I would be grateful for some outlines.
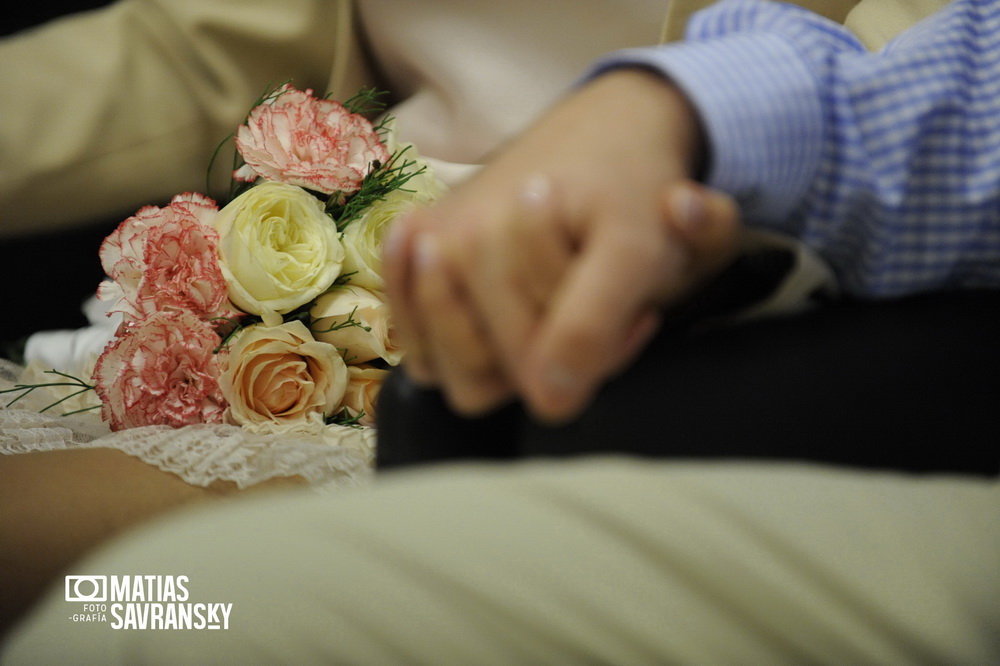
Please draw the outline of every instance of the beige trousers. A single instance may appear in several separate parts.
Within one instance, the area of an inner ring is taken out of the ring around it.
[[[106,622],[73,621],[82,603],[67,601],[62,581],[7,645],[3,664],[108,663],[344,663],[513,664],[588,663],[639,664],[986,664],[1000,661],[1000,488],[996,481],[868,473],[805,465],[706,464],[603,458],[558,463],[538,462],[499,466],[452,466],[386,474],[370,487],[331,496],[298,493],[236,503],[174,518],[133,534],[69,572],[76,575],[187,577],[188,602],[232,603],[226,629],[137,629],[108,614]]]

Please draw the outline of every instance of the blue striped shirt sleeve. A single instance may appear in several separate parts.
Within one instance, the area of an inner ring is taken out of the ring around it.
[[[692,18],[684,43],[618,52],[598,64],[594,72],[621,65],[642,65],[660,70],[692,99],[705,125],[711,160],[707,183],[737,197],[747,223],[789,233],[806,243],[829,263],[846,293],[868,297],[890,297],[937,289],[1000,287],[1000,0],[958,0],[876,52],[868,52],[846,28],[796,6],[758,0],[725,0]]]

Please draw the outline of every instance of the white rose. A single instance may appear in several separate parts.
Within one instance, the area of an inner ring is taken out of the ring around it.
[[[310,311],[313,321],[311,328],[314,338],[333,345],[342,350],[345,360],[350,364],[357,364],[379,358],[392,365],[397,365],[402,360],[402,352],[396,345],[390,310],[382,295],[354,285],[337,287],[318,298]]]
[[[230,300],[243,311],[262,316],[269,325],[279,322],[275,314],[287,313],[309,302],[329,287],[340,274],[344,253],[334,222],[325,212],[322,203],[299,187],[281,183],[265,182],[240,195],[218,213],[214,223],[220,235],[220,266],[229,288]]]

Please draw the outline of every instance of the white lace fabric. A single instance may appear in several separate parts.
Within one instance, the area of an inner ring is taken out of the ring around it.
[[[244,488],[278,477],[301,476],[319,491],[359,484],[370,476],[374,457],[375,433],[373,428],[327,427],[322,435],[267,435],[250,433],[237,426],[218,424],[194,425],[176,429],[162,426],[151,426],[112,432],[100,418],[97,410],[62,416],[63,404],[47,411],[40,411],[59,398],[58,392],[38,389],[11,404],[18,393],[0,394],[0,454],[12,455],[72,448],[108,448],[120,450],[164,471],[175,474],[190,484],[205,487],[217,481],[228,481]],[[0,390],[15,387],[25,375],[25,368],[0,360]]]

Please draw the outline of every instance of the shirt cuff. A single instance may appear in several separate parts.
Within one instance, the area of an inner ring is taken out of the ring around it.
[[[816,172],[821,157],[823,119],[819,88],[815,77],[794,47],[778,34],[756,33],[613,52],[595,64],[590,76],[595,76],[614,68],[640,66],[660,72],[686,94],[701,116],[710,152],[706,183],[737,198],[746,219],[775,224],[785,219],[806,194]]]

